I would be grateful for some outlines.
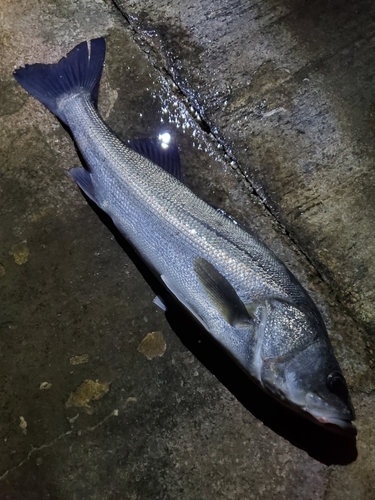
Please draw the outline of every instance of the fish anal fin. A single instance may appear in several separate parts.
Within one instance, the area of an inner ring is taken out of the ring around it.
[[[94,187],[92,181],[91,175],[89,171],[82,167],[74,167],[68,172],[70,177],[74,180],[83,192],[93,201],[98,204],[95,194]]]

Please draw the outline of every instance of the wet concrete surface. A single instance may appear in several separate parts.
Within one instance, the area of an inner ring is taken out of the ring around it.
[[[118,6],[130,22],[136,34],[155,48],[156,56],[202,113],[215,135],[222,140],[226,150],[230,152],[261,198],[338,296],[356,320],[362,322],[369,331],[374,332],[375,324],[372,249],[374,245],[372,230],[375,212],[373,159],[374,155],[373,92],[374,70],[373,51],[375,28],[373,19],[375,8],[371,1],[319,2],[282,1],[250,2],[202,2],[168,1],[155,3],[120,0]]]
[[[66,0],[59,3],[33,0],[27,3],[1,2],[0,207],[0,371],[2,383],[0,406],[0,499],[201,499],[373,499],[375,495],[374,413],[375,407],[373,276],[373,90],[373,9],[371,2],[303,4],[299,2],[226,3],[192,2],[94,2]],[[153,136],[167,129],[180,147],[186,183],[200,196],[225,210],[254,231],[284,260],[314,297],[326,321],[335,350],[349,384],[357,414],[358,440],[330,433],[300,419],[264,396],[188,319],[172,313],[167,318],[152,302],[157,284],[102,213],[92,210],[65,172],[79,161],[71,138],[52,115],[17,86],[11,75],[14,68],[26,63],[55,61],[82,40],[104,35],[107,40],[107,57],[100,93],[100,112],[122,139]]]

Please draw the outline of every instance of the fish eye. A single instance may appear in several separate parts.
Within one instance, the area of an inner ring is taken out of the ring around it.
[[[328,376],[326,382],[328,389],[333,393],[340,397],[344,398],[348,396],[348,389],[344,378],[342,374],[338,371],[332,371]]]

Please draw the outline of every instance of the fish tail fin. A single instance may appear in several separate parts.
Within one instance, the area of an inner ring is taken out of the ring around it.
[[[59,108],[59,103],[62,97],[74,93],[88,93],[96,106],[97,101],[99,84],[105,57],[105,42],[104,38],[93,39],[89,42],[83,42],[74,48],[56,64],[33,64],[17,69],[13,74],[18,83],[30,94],[42,103],[61,120],[66,123],[63,110]]]

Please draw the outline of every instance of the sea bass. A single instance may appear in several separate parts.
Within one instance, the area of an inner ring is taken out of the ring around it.
[[[355,417],[346,382],[334,354],[321,316],[309,295],[283,263],[262,243],[228,216],[197,197],[178,177],[170,173],[172,162],[163,168],[151,146],[135,142],[129,147],[117,138],[102,120],[96,109],[98,88],[105,56],[105,40],[101,37],[78,45],[56,64],[33,64],[16,70],[14,75],[18,83],[69,127],[88,167],[72,168],[70,175],[86,195],[111,217],[116,226],[158,276],[167,289],[196,319],[256,383],[278,400],[323,424],[332,424],[353,432],[355,428],[351,423]]]

